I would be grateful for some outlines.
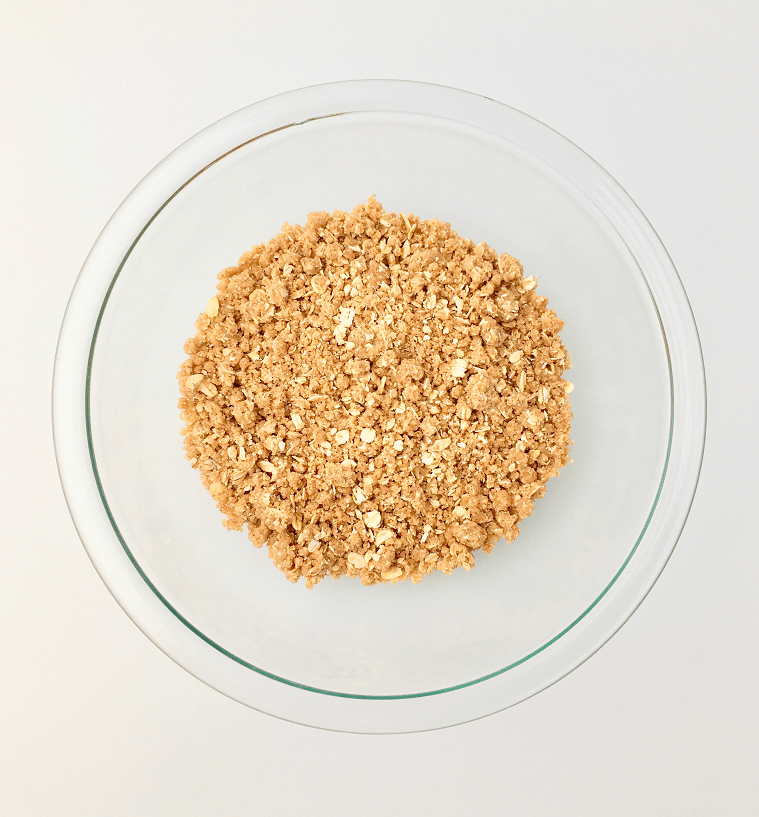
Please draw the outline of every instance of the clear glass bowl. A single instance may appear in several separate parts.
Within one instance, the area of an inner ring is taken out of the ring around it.
[[[677,273],[655,232],[620,186],[581,150],[535,119],[486,98],[443,87],[398,81],[356,81],[302,89],[254,104],[206,128],[167,157],[129,195],[99,236],[77,280],[61,331],[54,382],[54,433],[61,479],[73,519],[94,566],[124,610],[159,648],[202,681],[251,707],[303,724],[345,731],[395,732],[431,729],[471,720],[515,704],[558,680],[591,655],[623,624],[650,589],[674,548],[692,502],[700,466],[705,425],[705,383],[696,327]],[[284,221],[302,222],[311,210],[350,209],[374,193],[386,208],[449,221],[461,234],[517,256],[566,324],[562,337],[572,356],[574,461],[549,486],[515,544],[500,543],[491,555],[478,554],[474,571],[431,576],[420,584],[364,587],[356,580],[323,581],[314,591],[288,582],[243,534],[224,530],[216,506],[183,456],[175,375],[195,319],[214,290],[216,275],[251,245],[276,235]]]

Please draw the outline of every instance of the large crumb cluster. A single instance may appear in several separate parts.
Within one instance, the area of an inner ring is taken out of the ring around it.
[[[196,322],[197,334],[184,345],[188,358],[178,371],[186,453],[233,530],[246,526],[254,546],[268,545],[270,557],[292,582],[304,577],[309,588],[328,575],[358,576],[364,584],[420,579],[427,573],[473,567],[475,550],[490,551],[501,537],[513,542],[548,480],[568,462],[571,384],[561,378],[570,361],[557,333],[564,327],[515,258],[458,236],[448,223],[387,212],[372,198],[351,212],[311,213],[305,227],[285,225],[278,236],[244,254],[238,264],[219,273],[218,291]]]

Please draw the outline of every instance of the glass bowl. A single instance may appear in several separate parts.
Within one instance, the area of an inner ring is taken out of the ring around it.
[[[701,461],[705,424],[705,381],[696,327],[677,273],[654,230],[620,186],[580,149],[546,126],[500,103],[455,89],[400,81],[353,81],[301,89],[251,105],[203,130],[167,157],[129,195],[105,227],[84,264],[67,308],[57,352],[53,394],[54,433],[61,480],[74,522],[91,560],[119,604],[150,639],[171,658],[208,685],[251,707],[302,724],[354,732],[402,732],[437,728],[475,719],[517,703],[558,680],[590,656],[624,623],[652,586],[674,548],[694,495]],[[463,235],[518,257],[567,326],[561,335],[572,357],[573,460],[551,484],[514,544],[500,542],[491,555],[479,554],[473,571],[427,577],[422,583],[363,587],[356,579],[325,580],[312,591],[289,583],[243,533],[225,531],[216,507],[183,455],[176,374],[195,320],[215,288],[216,274],[250,248],[315,210],[349,209],[373,194],[389,209],[448,221]]]

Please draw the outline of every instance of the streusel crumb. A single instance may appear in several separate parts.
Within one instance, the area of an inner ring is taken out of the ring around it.
[[[225,517],[227,528],[247,531],[256,548],[266,543],[273,562],[293,583],[303,576],[309,588],[326,576],[358,576],[365,585],[411,579],[414,583],[430,572],[473,568],[475,550],[489,552],[501,537],[512,543],[549,481],[568,462],[572,385],[561,377],[571,362],[558,334],[564,325],[514,257],[460,237],[447,223],[388,212],[372,197],[351,212],[311,213],[304,227],[285,224],[280,235],[242,255],[239,264],[221,271],[217,290],[196,322],[197,333],[184,347],[188,357],[179,370],[185,453]]]

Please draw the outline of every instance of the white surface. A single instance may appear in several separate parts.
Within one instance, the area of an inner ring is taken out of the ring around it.
[[[755,527],[757,433],[752,426],[758,394],[753,336],[758,299],[755,236],[759,216],[758,7],[755,3],[553,2],[485,3],[420,2],[350,3],[23,3],[6,0],[0,12],[0,86],[4,103],[0,137],[0,268],[5,306],[0,326],[5,398],[0,406],[0,541],[0,813],[15,815],[384,815],[754,815],[759,808],[757,683],[759,679],[759,552]],[[411,78],[457,86],[499,99],[546,122],[587,150],[627,189],[656,227],[681,274],[702,333],[710,398],[710,421],[703,475],[689,523],[662,578],[630,622],[592,659],[560,683],[518,707],[473,724],[436,733],[380,738],[332,734],[290,725],[244,708],[194,680],[152,646],[119,609],[88,562],[67,514],[55,473],[49,421],[49,388],[55,340],[68,294],[84,257],[107,218],[140,177],[176,145],[216,118],[257,99],[304,84],[361,76]]]

